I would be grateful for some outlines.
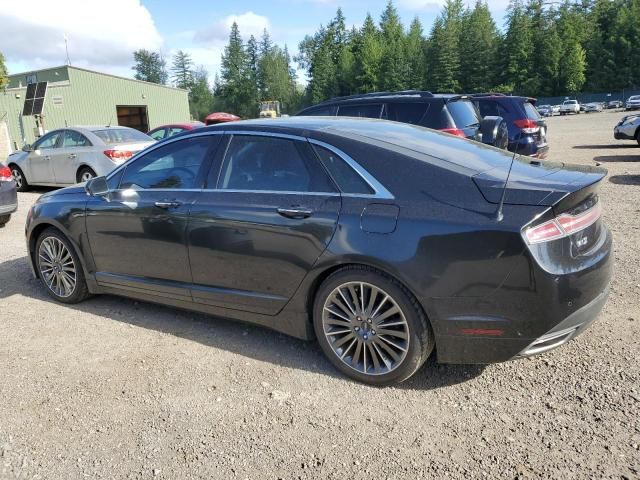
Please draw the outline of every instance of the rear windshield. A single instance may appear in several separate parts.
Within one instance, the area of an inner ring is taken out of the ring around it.
[[[535,107],[534,105],[529,102],[524,102],[524,109],[526,113],[528,119],[536,120],[540,119],[540,117],[538,111]],[[544,106],[545,108],[549,108],[548,106]]]
[[[479,124],[479,119],[478,114],[473,105],[470,101],[465,101],[460,100],[449,102],[447,105],[450,113],[455,123],[457,128],[464,128]]]
[[[630,99],[628,100],[640,100],[640,96],[632,96],[628,98]]]
[[[110,129],[99,130],[95,130],[92,132],[96,135],[108,145],[124,143],[143,142],[150,142],[155,140],[144,133],[133,129],[117,128],[108,128]]]

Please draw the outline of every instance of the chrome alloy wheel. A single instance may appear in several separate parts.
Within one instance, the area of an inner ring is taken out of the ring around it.
[[[323,331],[330,346],[337,357],[347,366],[361,373],[369,375],[379,375],[389,373],[398,367],[405,359],[409,346],[409,327],[404,314],[396,301],[387,293],[374,285],[362,282],[347,282],[334,289],[327,298],[323,307],[322,319]]]
[[[40,243],[38,254],[38,264],[41,277],[47,286],[55,295],[65,298],[71,296],[75,290],[77,277],[76,272],[76,267],[73,257],[68,249],[61,240],[53,236],[49,236]]]
[[[94,176],[91,171],[87,170],[83,171],[80,178],[81,182],[87,182],[93,178],[94,178]]]
[[[12,169],[12,173],[15,183],[16,181],[16,186],[18,189],[22,188],[23,184],[23,178],[21,173],[18,169],[14,168]]]

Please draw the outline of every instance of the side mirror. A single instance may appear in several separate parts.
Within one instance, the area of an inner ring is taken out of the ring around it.
[[[33,151],[33,148],[31,144],[26,144],[22,147],[22,151],[26,152],[30,152]]]
[[[107,183],[106,177],[102,176],[90,179],[85,185],[85,190],[89,196],[103,196],[109,194],[109,187]]]
[[[499,116],[487,116],[482,119],[480,128],[482,136],[482,142],[489,145],[502,149],[507,149],[509,139],[508,136],[508,128],[505,120]]]

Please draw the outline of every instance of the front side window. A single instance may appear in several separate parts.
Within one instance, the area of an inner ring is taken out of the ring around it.
[[[164,138],[165,138],[166,131],[165,127],[157,130],[150,133],[149,136],[155,140],[159,141],[160,140]]]
[[[55,147],[62,132],[60,131],[56,131],[45,135],[34,144],[34,150],[50,149]]]
[[[210,137],[195,137],[169,143],[151,151],[139,157],[128,166],[120,182],[120,189],[189,189],[196,188],[196,181],[205,161],[210,141]]]
[[[326,174],[313,156],[309,145],[305,142],[273,137],[261,136],[237,135],[231,138],[217,183],[219,189],[254,191],[301,192],[335,192],[335,188]]]
[[[185,131],[185,129],[180,127],[171,127],[168,132],[167,137],[172,137],[170,136],[176,135]]]
[[[86,137],[80,133],[76,131],[70,130],[66,130],[64,134],[63,143],[63,148],[80,147],[85,147],[93,145]]]

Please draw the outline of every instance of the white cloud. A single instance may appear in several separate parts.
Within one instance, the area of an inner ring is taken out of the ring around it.
[[[0,31],[2,35],[2,50],[10,65],[27,65],[32,69],[63,64],[66,58],[64,36],[68,39],[69,55],[74,65],[121,72],[127,71],[124,66],[132,63],[132,51],[142,48],[157,50],[163,46],[163,40],[155,25],[150,12],[137,0],[110,0],[106,2],[91,0],[67,0],[63,1],[31,0],[26,8],[19,8],[16,4],[12,9],[4,8],[0,11]]]
[[[205,44],[218,46],[222,43],[223,45],[228,40],[230,29],[233,23],[237,23],[241,36],[245,41],[249,39],[250,35],[254,35],[258,39],[262,34],[264,29],[270,30],[270,20],[265,16],[258,15],[251,11],[238,15],[230,15],[218,21],[211,25],[200,30],[194,35],[194,41]]]

